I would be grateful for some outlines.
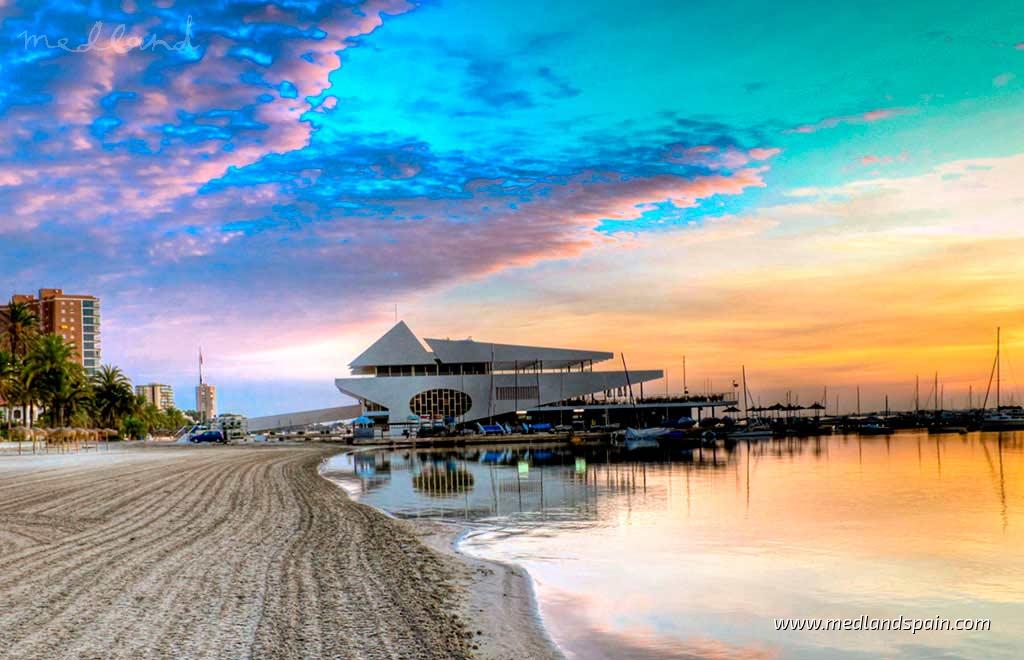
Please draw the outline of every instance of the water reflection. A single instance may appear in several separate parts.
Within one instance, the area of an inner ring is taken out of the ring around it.
[[[463,549],[484,556],[521,563],[535,576],[544,620],[554,638],[575,657],[748,657],[758,655],[793,657],[933,657],[940,656],[1015,657],[1024,639],[1024,557],[1023,492],[1018,486],[1024,464],[1024,435],[1018,433],[955,435],[901,433],[891,437],[836,436],[772,441],[714,449],[633,453],[609,447],[513,446],[418,452],[379,452],[333,459],[333,476],[350,481],[364,501],[403,516],[428,516],[455,519],[469,528]],[[775,632],[774,617],[857,617],[991,617],[990,633],[937,632],[929,633]],[[440,487],[424,488],[424,474]]]

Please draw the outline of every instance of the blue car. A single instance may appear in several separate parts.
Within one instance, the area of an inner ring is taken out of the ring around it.
[[[221,431],[217,430],[208,430],[195,434],[190,437],[190,442],[195,443],[215,442],[220,443],[224,443],[225,441],[224,437]]]

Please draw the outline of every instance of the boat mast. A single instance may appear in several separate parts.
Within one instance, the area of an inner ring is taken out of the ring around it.
[[[919,390],[920,386],[919,375],[915,375],[915,415],[918,415],[920,411]]]
[[[940,410],[939,396],[938,379],[938,375],[936,370],[934,378],[934,397],[935,411],[937,414]]]
[[[638,426],[642,426],[640,418],[640,414],[637,408],[636,401],[633,395],[629,373],[626,364],[624,353],[620,354],[622,362],[629,395],[629,400],[634,411]]]
[[[744,395],[743,400],[744,406],[743,408],[744,418],[747,419],[749,418],[748,409],[748,396],[746,379],[745,372],[745,365],[741,366],[742,374],[742,380]],[[685,357],[684,359],[684,365],[685,363]]]
[[[1001,375],[1001,327],[997,327],[997,341],[996,364],[996,410],[998,411],[1000,407]]]

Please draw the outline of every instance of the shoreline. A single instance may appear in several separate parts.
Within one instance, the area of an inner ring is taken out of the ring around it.
[[[418,519],[400,518],[383,509],[359,502],[355,492],[340,479],[332,478],[325,469],[329,456],[318,467],[318,474],[353,501],[368,507],[401,525],[408,526],[425,546],[457,562],[463,568],[456,578],[464,593],[458,600],[461,616],[471,634],[474,656],[497,659],[526,657],[541,660],[564,659],[564,655],[551,638],[544,626],[532,578],[524,568],[516,565],[471,555],[459,549],[459,542],[468,530],[463,524],[432,519]]]

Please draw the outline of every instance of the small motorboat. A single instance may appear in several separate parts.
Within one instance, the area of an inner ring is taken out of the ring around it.
[[[891,428],[883,424],[877,423],[866,423],[859,426],[858,431],[859,435],[890,435],[894,432]]]
[[[739,440],[746,439],[750,440],[763,439],[769,439],[773,437],[774,433],[770,427],[762,425],[755,425],[736,431],[732,431],[728,433],[729,440]]]

